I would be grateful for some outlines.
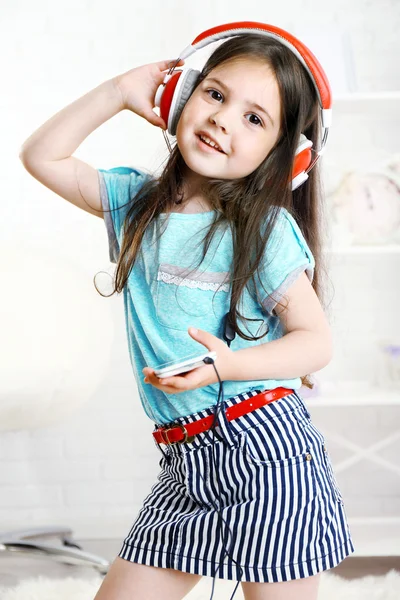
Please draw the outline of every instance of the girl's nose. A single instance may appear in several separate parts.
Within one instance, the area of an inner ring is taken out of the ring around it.
[[[211,116],[210,117],[210,121],[222,129],[226,132],[228,130],[226,126],[227,120],[227,118],[220,112]]]

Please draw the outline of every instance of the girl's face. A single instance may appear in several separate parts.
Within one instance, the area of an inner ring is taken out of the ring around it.
[[[280,127],[280,99],[278,86],[274,76],[266,64],[260,61],[242,58],[234,62],[225,63],[212,70],[209,74],[197,87],[186,104],[177,125],[176,137],[178,146],[189,171],[188,176],[196,182],[204,178],[234,179],[246,176],[254,171],[268,155],[278,139]],[[199,139],[200,131],[214,140],[223,152],[216,151]]]

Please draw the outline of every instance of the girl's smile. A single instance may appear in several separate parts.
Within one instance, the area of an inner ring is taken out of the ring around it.
[[[218,149],[214,147],[207,142],[205,141],[206,137],[200,134],[196,134],[198,147],[203,151],[206,152],[213,154],[225,154],[225,153],[222,149]]]

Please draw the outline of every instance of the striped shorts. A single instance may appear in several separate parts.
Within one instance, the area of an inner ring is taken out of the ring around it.
[[[216,428],[197,434],[191,442],[161,446],[165,454],[160,461],[161,470],[119,552],[119,557],[135,563],[167,568],[200,575],[247,582],[279,582],[308,577],[336,566],[354,551],[345,511],[344,502],[333,472],[324,436],[313,424],[304,403],[297,391],[229,422],[223,410],[263,391],[253,390],[220,402]],[[174,423],[186,424],[215,413],[216,405],[197,413],[177,419]]]

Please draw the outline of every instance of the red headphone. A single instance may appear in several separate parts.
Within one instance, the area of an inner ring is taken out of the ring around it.
[[[332,115],[332,102],[330,85],[324,70],[314,55],[303,43],[287,32],[277,27],[257,22],[243,21],[218,26],[205,31],[195,38],[192,43],[181,52],[176,62],[189,56],[199,49],[224,38],[251,32],[270,37],[278,40],[292,51],[303,65],[309,74],[317,92],[321,111],[322,126],[324,130],[321,148],[316,153],[316,158],[311,161],[311,150],[313,143],[302,133],[297,147],[292,175],[292,191],[308,179],[308,174],[324,151]],[[174,71],[175,66],[170,69],[156,93],[154,105],[160,108],[160,115],[167,125],[168,131],[172,136],[176,135],[176,129],[182,110],[196,87],[200,71],[192,69]]]

